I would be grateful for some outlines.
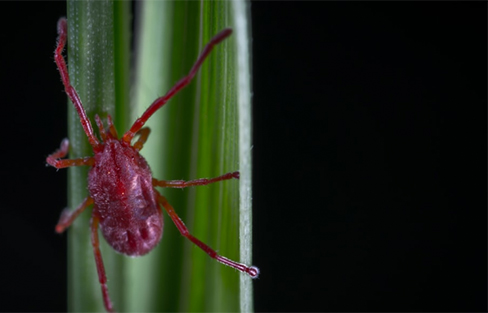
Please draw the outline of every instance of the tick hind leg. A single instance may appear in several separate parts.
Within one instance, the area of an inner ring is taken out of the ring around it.
[[[88,157],[76,159],[66,159],[62,160],[61,158],[65,157],[68,153],[69,147],[69,141],[66,137],[61,143],[60,148],[52,154],[47,157],[46,162],[50,165],[58,169],[63,168],[74,166],[81,166],[85,165],[92,166],[95,161],[93,157]]]
[[[101,287],[105,309],[109,312],[114,312],[112,303],[109,296],[107,284],[107,280],[104,266],[101,254],[99,247],[98,228],[99,222],[99,217],[93,213],[91,220],[91,238],[96,264],[98,275],[99,280]]]
[[[189,181],[177,180],[169,180],[171,181],[153,179],[153,186],[156,186],[170,188],[184,188],[194,186],[199,186],[206,185],[217,182],[234,178],[239,180],[239,172],[238,171],[234,172],[228,173],[214,178],[209,179],[203,178]]]
[[[201,241],[189,233],[188,229],[168,202],[165,197],[161,195],[156,191],[158,197],[158,201],[165,209],[182,235],[187,238],[196,245],[200,248],[212,258],[223,264],[231,267],[247,274],[252,278],[256,278],[259,274],[258,268],[253,266],[249,266],[233,261],[218,254],[211,248]]]

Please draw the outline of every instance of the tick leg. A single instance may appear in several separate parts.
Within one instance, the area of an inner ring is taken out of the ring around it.
[[[227,173],[218,177],[213,178],[209,179],[203,178],[189,181],[177,180],[172,180],[168,181],[164,180],[158,180],[154,178],[152,179],[153,186],[156,186],[170,188],[184,188],[194,186],[199,186],[206,185],[220,181],[224,180],[228,180],[234,178],[239,179],[239,172],[237,171],[235,172]]]
[[[200,248],[212,258],[225,265],[229,266],[247,274],[251,277],[254,278],[258,277],[259,273],[259,269],[253,266],[249,266],[236,262],[217,254],[215,251],[195,237],[191,235],[181,219],[178,216],[171,205],[167,201],[165,197],[161,195],[156,191],[158,197],[158,201],[165,209],[182,235],[187,238],[196,245]]]
[[[149,118],[170,99],[178,92],[190,83],[203,62],[211,52],[214,46],[218,44],[232,34],[232,30],[228,28],[223,30],[210,40],[205,47],[190,71],[188,75],[184,77],[179,81],[163,96],[155,100],[147,110],[143,114],[140,118],[135,121],[130,130],[125,133],[122,140],[129,143],[135,135],[144,125]]]
[[[67,66],[62,54],[67,38],[67,20],[64,18],[60,18],[58,22],[58,43],[55,52],[55,61],[59,70],[66,93],[73,104],[79,116],[83,128],[87,136],[91,146],[93,147],[95,151],[100,151],[101,147],[97,138],[95,137],[92,126],[83,107],[80,97],[70,82]]]
[[[69,149],[69,141],[66,137],[65,139],[63,139],[60,145],[60,148],[57,150],[46,159],[48,159],[53,158],[51,159],[56,159],[65,157],[68,153]]]
[[[57,225],[56,225],[55,229],[57,233],[61,233],[72,224],[72,223],[84,210],[94,202],[92,198],[88,197],[83,200],[83,202],[76,209],[72,211],[67,208],[63,210]]]
[[[111,117],[110,115],[107,116],[108,128],[109,126],[108,132],[104,129],[103,123],[100,117],[96,113],[95,117],[96,123],[99,129],[99,132],[102,139],[105,142],[109,136],[114,139],[117,139],[117,133]]]
[[[69,140],[65,138],[61,143],[60,148],[46,158],[46,162],[50,165],[54,167],[59,169],[74,166],[79,166],[86,165],[90,166],[94,165],[94,161],[95,161],[93,157],[88,157],[76,159],[68,159],[60,160],[68,154],[69,146]]]
[[[147,127],[143,127],[145,128],[140,129],[138,133],[136,133],[140,135],[139,138],[136,143],[134,143],[133,147],[138,151],[140,151],[147,140],[150,133],[150,129]]]
[[[110,115],[107,116],[107,117],[109,128],[110,133],[111,135],[114,139],[118,139],[118,135],[116,130],[112,119]]]
[[[102,120],[101,119],[98,115],[97,113],[95,116],[95,120],[97,125],[99,129],[99,132],[100,136],[104,142],[106,141],[107,137]]]
[[[105,309],[109,312],[114,312],[111,300],[108,293],[108,289],[106,283],[107,281],[103,262],[101,254],[99,247],[98,230],[99,221],[99,217],[95,215],[92,215],[91,222],[91,239],[95,258],[99,281],[101,286],[103,298]]]

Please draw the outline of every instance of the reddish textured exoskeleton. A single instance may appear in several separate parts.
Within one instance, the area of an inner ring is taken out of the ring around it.
[[[89,172],[88,181],[89,196],[74,210],[64,210],[56,227],[56,232],[60,233],[70,226],[74,219],[88,207],[93,204],[91,223],[91,239],[105,307],[107,311],[112,312],[113,308],[108,292],[105,271],[99,247],[98,230],[99,225],[106,240],[117,252],[130,256],[141,256],[151,251],[161,239],[163,230],[163,218],[160,205],[165,209],[182,235],[186,237],[213,258],[222,263],[245,273],[255,279],[260,271],[254,266],[248,266],[228,259],[218,254],[212,249],[191,234],[166,199],[154,187],[182,188],[205,185],[220,181],[239,177],[239,172],[228,173],[212,179],[200,179],[189,181],[167,181],[154,179],[146,160],[139,154],[151,131],[143,125],[150,117],[181,89],[188,85],[205,59],[213,48],[232,33],[232,29],[225,29],[215,36],[206,46],[187,76],[183,78],[163,96],[155,100],[151,105],[123,136],[119,139],[110,116],[108,116],[108,127],[106,131],[100,118],[95,116],[96,123],[100,131],[101,142],[97,139],[76,90],[71,86],[66,64],[62,54],[67,39],[67,22],[65,18],[61,18],[58,23],[58,43],[55,52],[55,60],[61,75],[65,90],[78,113],[82,125],[94,152],[94,156],[76,159],[60,159],[68,155],[69,143],[68,139],[63,140],[59,149],[46,158],[47,163],[56,168],[87,165],[92,167]],[[132,139],[138,134],[138,140],[131,146]]]

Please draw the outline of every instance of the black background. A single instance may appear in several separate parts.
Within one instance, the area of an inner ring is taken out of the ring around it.
[[[486,3],[447,3],[252,2],[254,108],[254,264],[260,267],[262,275],[255,283],[255,311],[487,311],[486,155],[487,83]],[[66,98],[53,59],[57,19],[65,14],[65,2],[5,3],[0,5],[2,137],[1,257],[2,255],[0,311],[64,311],[66,306],[66,241],[52,231],[60,211],[66,205],[65,177],[44,166],[45,158],[66,134]]]

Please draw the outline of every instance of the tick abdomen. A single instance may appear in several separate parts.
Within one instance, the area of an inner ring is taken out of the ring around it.
[[[89,174],[89,192],[94,201],[94,213],[99,216],[102,233],[110,245],[118,252],[130,256],[138,256],[146,254],[156,246],[162,237],[163,225],[162,215],[157,203],[156,195],[153,188],[151,171],[146,161],[133,147],[118,140],[109,140],[105,143],[103,151],[95,155],[96,161]]]
[[[145,220],[140,220],[129,224],[129,227],[125,228],[121,228],[117,219],[111,216],[106,218],[103,223],[100,223],[102,233],[106,240],[112,247],[117,252],[130,256],[139,256],[149,253],[158,244],[162,236],[163,226],[162,214],[157,210],[155,213]]]

